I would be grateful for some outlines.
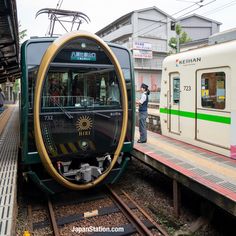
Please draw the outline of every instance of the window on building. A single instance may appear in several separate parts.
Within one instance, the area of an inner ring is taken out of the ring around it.
[[[201,101],[202,107],[208,108],[219,109],[225,109],[225,73],[223,72],[214,72],[212,73],[206,73],[202,74],[201,81]]]
[[[173,103],[178,104],[180,100],[180,78],[178,77],[174,77],[173,80]]]

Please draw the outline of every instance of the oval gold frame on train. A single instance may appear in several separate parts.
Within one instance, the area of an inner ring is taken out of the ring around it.
[[[117,161],[123,145],[126,133],[127,128],[128,116],[128,103],[126,87],[125,80],[119,63],[116,57],[112,51],[106,43],[96,35],[83,31],[78,31],[76,32],[71,32],[55,40],[49,47],[46,51],[41,61],[38,72],[35,90],[34,105],[34,122],[35,140],[39,155],[44,166],[50,175],[58,182],[64,186],[71,189],[76,190],[82,190],[90,188],[100,183],[107,176],[114,166]],[[122,104],[123,116],[120,140],[119,141],[111,163],[109,167],[105,170],[103,174],[93,181],[88,183],[82,184],[76,184],[71,182],[67,180],[61,175],[58,172],[53,165],[50,159],[44,143],[40,126],[40,109],[41,97],[44,81],[45,80],[51,63],[59,51],[68,43],[73,40],[83,38],[91,40],[97,43],[105,52],[111,61],[115,68],[119,81],[121,90],[122,100]]]

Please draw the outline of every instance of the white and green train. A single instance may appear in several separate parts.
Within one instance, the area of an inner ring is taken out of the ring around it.
[[[166,58],[163,63],[162,85],[162,90],[160,102],[160,107],[162,134],[200,147],[232,158],[236,158],[236,41],[232,41],[201,48],[173,55]]]

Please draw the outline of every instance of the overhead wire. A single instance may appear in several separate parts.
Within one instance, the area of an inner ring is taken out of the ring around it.
[[[63,2],[63,0],[58,0],[58,2],[56,8],[56,9],[60,9]]]
[[[209,2],[204,5],[199,5],[199,7],[182,15],[179,17],[178,18],[182,17],[197,10],[200,8],[204,7],[216,1],[217,0],[213,0]]]
[[[45,34],[45,36],[50,34],[50,30],[53,19],[51,16],[50,21],[50,22],[48,26],[47,30]],[[58,0],[56,7],[56,9],[60,9],[64,0]],[[49,18],[49,15],[48,16]]]
[[[236,4],[236,1],[234,1],[236,0],[232,1],[228,3],[222,5],[216,8],[206,12],[201,15],[205,16],[203,15],[209,15],[214,14],[220,11],[225,9],[226,8],[227,8]]]

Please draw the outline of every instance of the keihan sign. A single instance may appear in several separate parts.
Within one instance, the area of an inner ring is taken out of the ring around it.
[[[96,53],[90,52],[72,52],[71,55],[71,60],[78,61],[96,61]]]
[[[197,57],[195,58],[191,58],[179,60],[180,59],[176,59],[176,67],[180,66],[181,65],[186,66],[191,65],[195,65],[197,63],[201,62],[201,57]]]

